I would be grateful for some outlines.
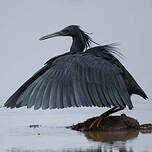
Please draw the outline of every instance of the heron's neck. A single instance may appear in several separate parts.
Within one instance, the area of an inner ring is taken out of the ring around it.
[[[84,43],[80,38],[76,37],[72,37],[73,40],[72,45],[70,51],[71,52],[82,52],[85,48],[85,44]]]

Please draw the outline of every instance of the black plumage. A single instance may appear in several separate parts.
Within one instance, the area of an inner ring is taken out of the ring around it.
[[[144,92],[131,75],[114,55],[118,53],[116,49],[113,45],[98,46],[87,49],[90,45],[90,42],[94,42],[88,35],[88,34],[75,25],[71,25],[56,33],[45,36],[40,39],[41,40],[57,36],[71,36],[73,40],[70,52],[61,55],[53,58],[46,62],[43,68],[42,68],[28,80],[9,98],[5,104],[5,106],[10,108],[26,106],[30,109],[33,105],[35,110],[40,108],[44,109],[51,108],[49,109],[57,108],[74,107],[87,106],[110,107],[112,106],[115,107],[125,108],[127,105],[131,110],[133,107],[130,97],[133,93],[142,96],[145,100],[147,97]]]

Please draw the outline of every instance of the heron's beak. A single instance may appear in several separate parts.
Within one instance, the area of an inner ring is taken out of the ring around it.
[[[49,34],[40,38],[39,40],[43,40],[54,37],[61,36],[62,36],[61,32],[55,32],[57,33]]]

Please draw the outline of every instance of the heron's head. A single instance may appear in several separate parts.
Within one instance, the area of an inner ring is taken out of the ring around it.
[[[73,38],[73,39],[75,38],[83,43],[85,47],[86,48],[90,46],[90,42],[94,42],[90,37],[87,32],[83,31],[80,27],[81,26],[75,25],[71,25],[67,27],[66,27],[60,31],[50,34],[47,35],[40,38],[39,40],[44,40],[46,39],[55,37],[60,36],[69,36]]]
[[[47,35],[40,38],[39,40],[44,40],[50,38],[51,38],[59,36],[66,36],[77,37],[78,36],[86,34],[84,33],[86,32],[82,31],[78,25],[71,25],[67,27],[66,27],[60,31],[50,34]]]

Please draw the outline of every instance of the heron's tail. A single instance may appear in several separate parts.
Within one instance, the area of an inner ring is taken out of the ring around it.
[[[138,84],[136,88],[133,88],[132,92],[135,94],[139,95],[145,99],[148,99],[148,96],[146,94]]]

